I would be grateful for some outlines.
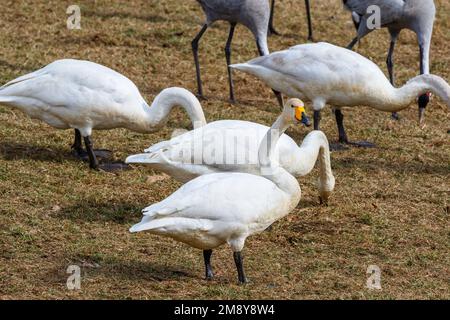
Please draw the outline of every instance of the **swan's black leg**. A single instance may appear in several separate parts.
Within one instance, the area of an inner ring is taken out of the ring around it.
[[[393,86],[395,86],[394,66],[393,59],[393,55],[395,47],[396,41],[396,36],[391,36],[390,48],[389,49],[387,58],[386,62],[389,75],[390,81]],[[393,112],[391,116],[394,120],[400,120],[399,116],[397,112]]]
[[[196,76],[198,88],[198,97],[204,99],[202,82],[201,77],[199,61],[198,54],[198,45],[201,38],[207,29],[209,27],[205,24],[197,35],[193,40],[191,44],[193,52],[195,65],[196,69]]]
[[[230,27],[229,35],[225,48],[225,53],[227,64],[228,76],[229,80],[230,96],[230,101],[235,104],[234,90],[234,86],[232,76],[232,71],[230,67],[231,61],[231,45],[233,37],[236,24],[231,22]]]
[[[96,157],[93,149],[93,145],[90,136],[86,136],[88,137],[84,137],[85,146],[86,146],[87,153],[89,160],[91,170],[92,169],[98,169],[99,165],[98,159]]]
[[[85,152],[82,147],[82,140],[80,131],[77,129],[75,129],[75,136],[73,145],[71,147],[72,150],[74,155],[77,157],[82,158],[85,154]]]
[[[109,163],[101,164],[100,166],[98,159],[96,155],[96,153],[93,148],[93,144],[89,135],[88,137],[84,137],[84,140],[86,148],[87,155],[89,160],[90,168],[95,170],[102,169],[100,170],[111,172],[121,170],[126,170],[130,168],[131,167],[124,163]]]
[[[320,110],[318,111],[314,111],[314,130],[320,130],[321,111]]]
[[[270,12],[269,25],[268,30],[268,34],[271,35],[280,35],[279,32],[276,31],[273,25],[274,12],[275,6],[275,0],[272,0]]]
[[[314,41],[313,38],[313,31],[312,24],[311,13],[309,0],[305,0],[306,11],[307,15],[308,27],[308,40],[310,41]]]
[[[83,149],[82,144],[82,139],[80,131],[77,129],[75,129],[75,136],[74,143],[71,147],[73,154],[78,158],[84,161],[85,161],[89,160],[88,153]],[[108,150],[103,149],[99,149],[97,150],[93,150],[94,154],[98,158],[108,159],[112,157],[112,152]]]
[[[360,147],[367,148],[372,148],[376,146],[372,143],[364,141],[358,142],[350,142],[348,139],[344,126],[343,121],[344,117],[341,111],[341,110],[338,109],[334,110],[337,125],[339,134],[339,143],[344,144]]]
[[[211,260],[212,250],[204,250],[203,252],[205,267],[205,276],[206,280],[212,280],[213,278],[213,273],[211,264]]]
[[[247,282],[243,266],[243,259],[241,253],[242,252],[234,252],[233,255],[237,270],[239,283],[243,284]]]

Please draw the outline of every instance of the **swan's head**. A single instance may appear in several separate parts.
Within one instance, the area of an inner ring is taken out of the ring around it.
[[[419,114],[419,125],[424,126],[425,122],[425,110],[427,106],[430,101],[432,95],[430,92],[426,93],[426,94],[419,96],[418,100]]]
[[[308,116],[307,116],[304,104],[300,99],[293,98],[288,100],[285,104],[283,112],[284,115],[295,121],[293,122],[299,122],[305,125],[306,126],[310,126],[311,124]]]

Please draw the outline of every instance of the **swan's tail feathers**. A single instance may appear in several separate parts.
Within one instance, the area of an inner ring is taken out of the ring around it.
[[[231,63],[230,68],[245,72],[251,74],[256,75],[256,73],[255,73],[258,68],[258,65],[250,63],[253,61],[251,61],[246,63],[232,64]]]
[[[10,103],[15,101],[17,99],[13,96],[4,96],[0,95],[0,103],[6,103],[4,104]],[[0,92],[1,94],[1,90]]]
[[[126,158],[125,163],[130,164],[144,164],[161,163],[161,160],[160,153],[145,153],[141,154],[138,154],[130,156]]]
[[[177,236],[185,238],[186,237],[194,236],[200,232],[206,232],[212,229],[212,224],[209,220],[201,219],[194,219],[178,217],[174,217],[159,219],[153,219],[149,217],[145,216],[140,223],[136,224],[129,229],[130,232],[133,233],[145,231],[161,235],[169,235],[173,237],[177,237]]]
[[[270,59],[271,55],[266,56],[262,56],[249,61],[245,63],[235,64],[230,65],[231,68],[241,71],[254,76],[264,82],[268,85],[273,88],[275,82],[277,82],[277,77],[278,71],[277,73],[276,66],[274,69],[270,64],[270,60],[266,62],[266,59]]]
[[[12,80],[0,87],[0,91],[11,86],[25,81],[34,79],[39,76],[41,75],[41,70],[39,70],[34,72],[33,72],[19,77],[13,80]]]

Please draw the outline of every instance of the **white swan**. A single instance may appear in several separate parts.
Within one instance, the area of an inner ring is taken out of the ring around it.
[[[400,88],[393,87],[378,66],[368,59],[353,51],[326,43],[300,45],[262,57],[254,59],[246,63],[231,65],[231,67],[253,75],[265,82],[270,87],[287,95],[313,102],[314,116],[314,129],[319,130],[320,112],[327,103],[336,107],[335,115],[339,131],[339,142],[349,144],[343,123],[343,116],[339,107],[350,106],[368,106],[382,111],[391,112],[399,111],[409,106],[417,97],[430,91],[440,97],[450,107],[450,87],[444,79],[434,75],[421,75],[410,80],[407,84]],[[366,143],[355,144],[362,146],[371,146]]]
[[[207,174],[228,171],[248,173],[257,175],[261,174],[261,167],[258,158],[259,145],[270,127],[253,122],[236,120],[222,120],[209,123],[202,127],[185,133],[170,140],[158,143],[145,150],[146,153],[129,156],[125,163],[137,163],[149,165],[153,169],[159,170],[168,174],[182,182],[187,182],[199,176]],[[321,202],[334,190],[334,178],[331,171],[330,156],[328,141],[322,131],[313,131],[307,135],[300,147],[288,135],[283,134],[275,147],[274,156],[281,166],[291,174],[297,177],[306,175],[311,172],[318,158],[320,167],[319,190]],[[298,117],[302,123],[308,122],[302,102],[297,99],[290,99],[289,104],[298,106]]]
[[[233,251],[238,274],[239,282],[244,283],[246,279],[243,268],[241,253],[247,237],[264,230],[277,220],[290,213],[298,205],[301,195],[300,187],[296,179],[274,161],[272,157],[277,143],[281,135],[296,118],[296,107],[286,104],[281,115],[267,132],[259,148],[259,160],[261,164],[262,176],[236,172],[216,173],[201,176],[187,183],[166,199],[143,210],[143,220],[131,228],[130,232],[148,231],[152,233],[169,237],[204,251],[207,280],[213,277],[210,261],[212,250],[223,244],[228,243]]]
[[[133,82],[121,74],[106,67],[92,62],[77,60],[65,59],[56,61],[41,69],[11,81],[0,88],[0,104],[17,108],[33,118],[39,119],[56,128],[62,129],[75,128],[75,142],[72,148],[80,156],[84,156],[80,137],[84,137],[91,168],[98,168],[99,164],[90,139],[93,129],[109,129],[122,127],[142,133],[153,132],[165,124],[171,109],[175,106],[182,106],[188,114],[195,127],[205,125],[206,121],[200,103],[193,94],[183,88],[170,88],[163,91],[156,97],[150,108]],[[101,169],[109,169],[106,164]]]

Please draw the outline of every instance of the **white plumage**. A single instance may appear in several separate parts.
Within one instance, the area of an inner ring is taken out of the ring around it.
[[[156,144],[145,150],[146,153],[130,156],[126,159],[126,163],[140,163],[148,165],[153,169],[163,171],[183,183],[202,175],[227,171],[242,172],[261,175],[261,168],[258,158],[258,148],[269,128],[269,127],[253,122],[236,120],[223,120],[209,123],[202,127],[171,139]],[[327,198],[326,194],[332,192],[334,187],[334,178],[332,174],[328,141],[322,131],[313,131],[307,135],[300,147],[286,133],[281,136],[275,148],[273,160],[277,162],[291,174],[298,177],[310,174],[318,158],[320,167],[319,192],[322,199]],[[198,153],[191,152],[201,146]],[[197,153],[199,161],[195,157]]]
[[[411,79],[405,86],[398,88],[393,87],[378,66],[368,59],[353,51],[326,43],[296,45],[288,50],[274,52],[267,56],[257,58],[245,63],[232,65],[231,67],[256,76],[272,88],[288,95],[311,101],[315,112],[314,117],[314,129],[319,130],[320,112],[328,103],[338,108],[335,113],[339,131],[339,141],[343,143],[349,143],[343,125],[343,118],[340,108],[346,106],[352,107],[361,106],[368,106],[383,111],[390,112],[399,111],[409,106],[419,96],[430,91],[434,93],[450,107],[450,87],[444,79],[434,75],[421,75]]]
[[[14,107],[24,112],[33,118],[39,119],[56,128],[63,129],[72,128],[76,130],[76,139],[73,147],[80,156],[83,152],[80,137],[84,137],[90,161],[91,167],[97,168],[98,164],[90,139],[93,129],[111,129],[120,127],[143,133],[155,131],[163,126],[166,122],[171,109],[175,106],[182,106],[187,112],[195,126],[207,124],[200,104],[193,94],[183,88],[172,88],[162,91],[150,107],[146,102],[133,82],[121,74],[104,66],[88,61],[66,59],[56,61],[41,69],[11,81],[0,88],[0,104]]]
[[[131,232],[146,231],[160,235],[167,236],[204,251],[207,278],[212,278],[212,272],[210,262],[211,250],[223,244],[228,243],[233,251],[238,273],[238,278],[241,283],[246,281],[242,263],[241,251],[248,236],[263,231],[274,222],[291,212],[297,205],[301,196],[300,187],[296,179],[285,170],[272,161],[275,147],[280,137],[290,124],[296,119],[295,110],[299,107],[286,104],[282,114],[267,132],[259,148],[259,162],[266,165],[261,168],[262,176],[245,173],[215,173],[201,176],[188,182],[166,199],[145,209],[142,221],[130,229]]]

